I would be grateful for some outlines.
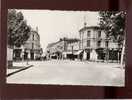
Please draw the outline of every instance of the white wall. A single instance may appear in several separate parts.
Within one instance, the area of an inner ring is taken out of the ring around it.
[[[34,44],[33,47],[35,49],[40,49],[40,41],[39,36],[36,32],[32,32],[29,38],[24,45],[24,47],[28,49],[32,49],[32,42]],[[33,34],[34,36],[34,41],[33,38]]]
[[[7,61],[12,61],[13,59],[13,49],[12,49],[8,47],[7,48]]]
[[[109,48],[118,48],[118,43],[110,42],[109,43]]]
[[[73,50],[79,50],[79,42],[75,42],[73,43],[69,43],[67,47],[67,50],[70,51],[72,50],[72,46],[73,46]]]

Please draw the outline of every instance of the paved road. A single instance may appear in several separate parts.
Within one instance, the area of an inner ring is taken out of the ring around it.
[[[120,66],[116,64],[92,63],[92,62],[67,61],[41,61],[43,62],[37,61],[39,62],[30,62],[35,66],[28,69],[7,77],[7,83],[15,83],[22,84],[20,83],[27,84],[48,84],[73,85],[96,85],[103,86],[101,85],[110,86],[114,86],[112,85],[119,86],[123,86],[124,84],[124,78],[125,72],[123,69],[117,68]]]

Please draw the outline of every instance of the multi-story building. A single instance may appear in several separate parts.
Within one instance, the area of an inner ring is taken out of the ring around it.
[[[48,44],[47,48],[46,49],[46,58],[49,59],[53,58],[56,59],[62,59],[62,52],[66,51],[67,47],[66,49],[67,45],[66,40],[65,39],[61,39],[57,42]]]
[[[118,42],[111,39],[108,39],[106,35],[104,30],[97,26],[93,26],[89,27],[84,26],[83,28],[79,30],[80,40],[80,49],[83,50],[84,50],[83,56],[82,54],[83,59],[88,60],[95,60],[95,61],[99,60],[103,60],[107,59],[112,60],[119,60],[120,58],[120,52]]]
[[[65,54],[65,58],[73,59],[77,59],[78,58],[78,54],[80,51],[79,50],[80,46],[79,48],[80,40],[78,39],[74,39],[74,41],[71,41],[67,43],[67,51],[63,54]]]
[[[105,31],[101,28],[98,26],[93,26],[87,27],[86,25],[81,29],[79,30],[79,34],[80,38],[78,39],[69,39],[65,38],[55,43],[52,43],[47,46],[47,54],[48,59],[53,57],[66,59],[69,58],[73,58],[73,59],[77,58],[83,60],[99,61],[100,59],[101,61],[108,60],[116,60],[116,61],[120,60],[121,53],[121,49],[118,44],[118,42],[113,39],[107,37]]]
[[[43,53],[42,50],[41,46],[40,45],[40,37],[37,30],[32,30],[28,40],[25,42],[25,44],[18,48],[16,47],[14,48],[13,53],[14,57],[13,55],[14,60],[23,60],[21,59],[28,60],[33,60],[40,59],[41,54]]]
[[[57,42],[49,44],[48,45],[46,49],[46,55],[47,59],[52,59],[50,58],[59,59],[65,59],[69,57],[70,58],[72,56],[73,52],[77,51],[78,49],[79,51],[79,46],[78,42],[79,44],[78,40],[79,41],[78,39],[72,39],[65,38],[61,39]]]
[[[71,51],[75,52],[79,50],[79,48],[80,40],[77,40],[73,42],[69,42],[67,45],[67,51]]]

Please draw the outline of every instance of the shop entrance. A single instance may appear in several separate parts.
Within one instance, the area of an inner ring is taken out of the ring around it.
[[[34,54],[35,53],[31,52],[31,60],[34,60]]]

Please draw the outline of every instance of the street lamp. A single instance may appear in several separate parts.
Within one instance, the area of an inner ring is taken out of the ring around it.
[[[73,50],[73,45],[72,48],[72,61],[74,59]]]

